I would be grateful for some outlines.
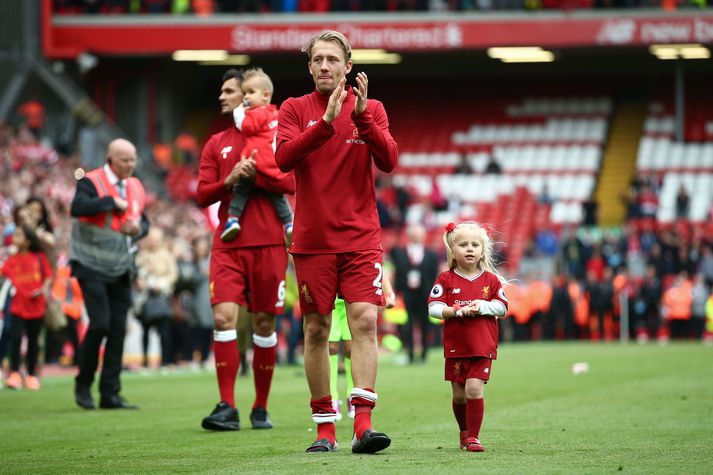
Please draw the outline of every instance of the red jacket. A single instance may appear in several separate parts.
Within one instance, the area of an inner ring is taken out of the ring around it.
[[[275,159],[276,136],[278,124],[278,113],[275,105],[270,104],[246,110],[240,129],[247,142],[240,156],[249,157],[253,150],[257,150],[256,165],[262,173],[277,179],[294,180],[293,173],[283,173],[277,166]]]

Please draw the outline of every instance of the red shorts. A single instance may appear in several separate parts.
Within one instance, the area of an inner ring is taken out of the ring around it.
[[[335,298],[338,292],[348,303],[362,302],[371,303],[378,306],[384,306],[382,283],[383,270],[381,249],[334,254],[293,254],[297,277],[300,303],[303,314],[316,313],[323,315],[329,314],[334,307]]]
[[[485,357],[473,357],[469,358],[445,358],[445,380],[461,384],[465,384],[467,379],[475,378],[483,380],[487,383],[490,376],[492,365],[492,359]]]
[[[280,245],[272,246],[224,249],[214,249],[211,254],[210,265],[210,289],[211,305],[226,302],[232,302],[242,306],[246,306],[251,313],[267,313],[273,315],[279,315],[283,312],[285,296],[285,274],[287,266],[287,253],[285,247]]]

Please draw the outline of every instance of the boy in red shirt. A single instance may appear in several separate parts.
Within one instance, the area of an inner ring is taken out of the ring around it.
[[[241,155],[249,157],[254,150],[258,150],[255,158],[264,169],[277,176],[284,175],[276,166],[274,157],[275,149],[275,143],[278,121],[278,113],[275,105],[270,104],[273,92],[273,85],[268,75],[260,68],[253,68],[244,72],[243,77],[242,89],[244,96],[244,102],[233,111],[235,124],[247,141]],[[231,241],[241,229],[239,219],[243,212],[254,183],[245,179],[240,179],[234,187],[224,231],[220,234],[223,241]],[[266,192],[284,226],[287,240],[291,240],[292,230],[292,211],[285,195],[280,193]]]

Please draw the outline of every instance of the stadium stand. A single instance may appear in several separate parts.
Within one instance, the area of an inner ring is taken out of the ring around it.
[[[559,227],[581,223],[583,218],[582,202],[590,198],[595,188],[613,105],[612,98],[607,95],[527,97],[508,101],[509,92],[489,97],[486,103],[452,105],[435,119],[411,120],[395,129],[394,134],[400,144],[404,144],[394,180],[397,185],[410,187],[420,199],[432,196],[435,184],[443,195],[459,204],[436,214],[435,223],[440,224],[459,219],[474,218],[498,230],[499,238],[509,243],[509,264],[515,269],[536,229],[552,224]],[[411,113],[397,104],[394,117],[405,119]],[[492,175],[487,171],[491,160],[497,163],[501,173]],[[463,162],[473,173],[454,173]]]
[[[647,116],[637,155],[637,169],[640,174],[656,174],[662,184],[659,193],[659,206],[656,218],[661,223],[673,223],[678,217],[676,211],[676,197],[682,186],[691,198],[685,218],[699,226],[709,220],[713,197],[711,190],[713,183],[713,136],[712,132],[713,116],[711,109],[713,98],[706,87],[696,87],[690,92],[685,107],[685,126],[683,132],[686,142],[676,142],[675,120],[671,96],[661,92],[655,96],[649,105]]]

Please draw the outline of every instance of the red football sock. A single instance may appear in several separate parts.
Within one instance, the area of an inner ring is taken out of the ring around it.
[[[317,400],[311,399],[310,403],[313,415],[313,419],[317,418],[321,415],[326,415],[329,419],[331,415],[332,420],[329,422],[317,422],[317,435],[316,440],[327,438],[333,445],[336,441],[336,428],[334,422],[334,418],[336,415],[332,406],[332,399],[331,394]]]
[[[354,432],[357,438],[360,439],[365,431],[372,427],[371,415],[372,411],[375,406],[376,396],[373,389],[369,388],[360,389],[355,387],[352,393],[351,402],[355,409]],[[359,395],[355,395],[355,391]]]
[[[229,341],[214,341],[214,350],[216,371],[221,401],[223,401],[235,408],[235,384],[240,362],[237,340],[231,340]]]
[[[330,423],[323,423],[317,425],[317,436],[316,440],[324,439],[325,438],[329,440],[333,445],[336,441],[336,428],[334,422]]]
[[[267,410],[267,403],[276,361],[277,349],[277,345],[267,348],[254,345],[253,361],[252,365],[254,374],[254,380],[256,397],[252,408],[261,407]]]
[[[468,437],[474,437],[478,438],[482,423],[484,411],[484,399],[467,399],[467,427]]]
[[[459,404],[453,399],[452,405],[453,412],[459,427],[459,431],[467,431],[467,404]]]

